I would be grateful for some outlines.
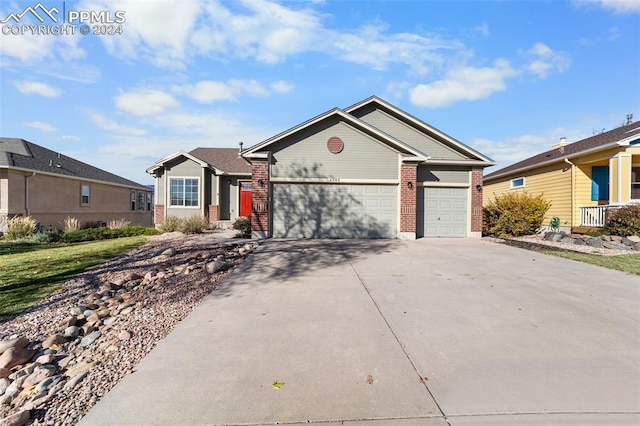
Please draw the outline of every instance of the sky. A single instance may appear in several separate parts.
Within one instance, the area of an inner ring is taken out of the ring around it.
[[[500,163],[486,172],[490,172],[551,148],[563,136],[569,143],[624,124],[628,113],[640,121],[640,0],[522,1],[275,1],[268,0],[192,1],[95,0],[79,1],[37,0],[30,2],[1,0],[0,11],[0,99],[0,136],[21,138],[146,185],[154,181],[144,170],[168,155],[201,147],[249,147],[335,107],[346,108],[374,94]]]

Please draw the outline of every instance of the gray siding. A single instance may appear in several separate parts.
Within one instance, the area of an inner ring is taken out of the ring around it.
[[[393,117],[382,111],[377,109],[366,113],[359,118],[390,135],[419,150],[423,153],[435,159],[441,159],[456,160],[467,159],[468,157],[438,141],[428,136],[398,119]]]
[[[343,122],[336,119],[332,119],[295,134],[272,147],[272,162],[271,173],[272,177],[285,178],[323,178],[346,179],[399,179],[398,153],[387,146],[360,132]],[[332,154],[327,148],[327,140],[334,136],[341,138],[344,143],[344,150],[337,154]]]
[[[206,185],[202,178],[202,167],[197,163],[189,159],[183,158],[179,158],[165,165],[166,183],[168,188],[171,177],[199,178],[199,207],[170,206],[169,196],[168,191],[165,191],[164,198],[165,210],[167,216],[187,217],[204,215],[205,204],[203,198],[203,185]]]
[[[470,169],[465,167],[445,166],[419,166],[417,172],[417,181],[421,182],[455,183],[460,184],[464,183],[469,184],[470,178]]]
[[[238,194],[238,180],[236,177],[222,176],[219,190],[220,192],[220,220],[235,220],[238,216],[239,201]]]
[[[189,159],[184,158],[180,158],[165,165],[165,171],[168,176],[192,177],[201,177],[202,167],[197,163]]]
[[[154,194],[155,200],[153,201],[157,204],[164,205],[166,200],[165,191],[164,170],[156,172],[159,176],[155,178],[155,185],[154,189],[155,195]]]

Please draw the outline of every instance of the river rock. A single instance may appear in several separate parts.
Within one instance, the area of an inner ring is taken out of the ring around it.
[[[608,249],[619,250],[630,250],[630,247],[620,242],[610,241],[603,241],[603,246]]]
[[[586,241],[586,243],[587,245],[592,247],[599,248],[603,248],[603,240],[602,240],[598,238],[591,238]]]
[[[45,379],[54,375],[56,371],[55,367],[51,366],[51,368],[46,368],[42,366],[35,369],[34,372],[27,377],[23,384],[23,387],[26,388],[39,383]]]
[[[4,393],[10,384],[12,382],[7,378],[4,378],[0,379],[0,395],[4,394]]]
[[[81,329],[80,327],[76,326],[68,326],[64,331],[64,336],[72,338],[78,337],[80,333]]]
[[[0,378],[8,378],[11,373],[10,369],[4,368],[0,368]]]
[[[138,274],[134,272],[127,272],[129,273],[125,274],[124,279],[127,281],[134,281],[142,279],[143,277]]]
[[[176,254],[177,253],[175,248],[171,247],[170,247],[166,249],[165,249],[158,254],[158,257],[164,257],[166,258],[175,256]]]
[[[123,341],[127,341],[131,339],[132,338],[132,334],[130,331],[126,330],[122,330],[118,335],[118,339]]]
[[[6,368],[10,369],[18,365],[23,364],[27,362],[32,358],[36,351],[30,349],[24,348],[12,347],[5,351],[0,357],[0,368]]]
[[[42,365],[46,364],[50,364],[54,362],[56,358],[56,355],[52,353],[46,353],[36,358],[35,363]]]
[[[42,381],[36,386],[34,391],[36,394],[40,394],[45,392],[49,389],[56,385],[62,378],[62,377],[58,375],[56,376],[52,376],[47,378]]]
[[[102,334],[101,332],[96,330],[83,337],[79,344],[80,347],[85,347],[90,345],[96,341],[101,335]]]
[[[87,308],[88,307],[84,306],[78,305],[79,306],[72,307],[70,311],[70,314],[73,316],[81,315]]]
[[[31,414],[29,410],[24,410],[19,412],[5,418],[0,421],[0,426],[22,426],[26,424],[30,418],[30,414]]]
[[[13,339],[0,341],[0,354],[4,353],[7,350],[13,347],[17,347],[24,348],[30,343],[29,340],[24,337],[18,337]]]
[[[207,273],[212,274],[216,273],[225,269],[228,267],[228,263],[226,261],[217,259],[213,261],[206,264],[205,269]]]
[[[87,372],[83,372],[79,374],[78,374],[72,378],[64,385],[64,389],[68,389],[68,390],[72,389],[79,383],[87,376]]]
[[[42,343],[42,347],[45,348],[57,347],[63,344],[67,341],[63,334],[55,334],[46,338]]]
[[[70,377],[74,377],[79,374],[89,372],[93,368],[98,365],[98,361],[83,361],[68,367],[64,374],[65,376]]]

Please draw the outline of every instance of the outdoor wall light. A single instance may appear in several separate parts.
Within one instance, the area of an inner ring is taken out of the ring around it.
[[[413,189],[413,182],[409,181],[408,183],[407,181],[407,186],[409,189]]]
[[[481,190],[482,192],[482,186],[481,184],[477,184],[476,186],[476,190],[480,192]]]
[[[258,181],[257,181],[259,185],[259,186],[263,187],[264,185],[264,181],[262,179],[258,179]]]

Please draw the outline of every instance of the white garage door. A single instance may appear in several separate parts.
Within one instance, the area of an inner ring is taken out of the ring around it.
[[[468,188],[426,188],[418,192],[417,227],[417,237],[467,237],[467,223],[468,211],[467,206],[468,192]]]
[[[387,185],[308,184],[281,184],[273,184],[272,198],[273,202],[273,237],[280,238],[397,238],[397,186]]]

